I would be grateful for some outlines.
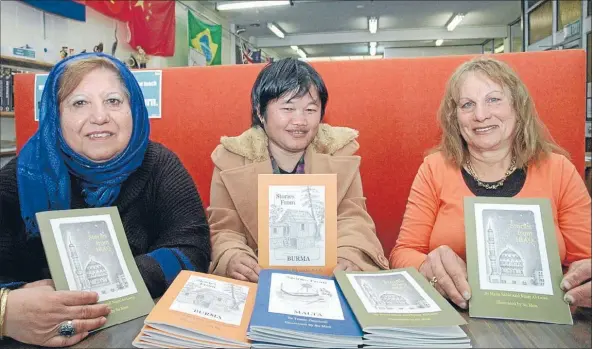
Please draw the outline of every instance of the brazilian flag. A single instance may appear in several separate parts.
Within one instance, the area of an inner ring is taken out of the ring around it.
[[[208,65],[221,65],[222,28],[222,25],[211,25],[204,23],[195,17],[189,9],[188,12],[188,28],[189,46],[195,49],[204,55]]]

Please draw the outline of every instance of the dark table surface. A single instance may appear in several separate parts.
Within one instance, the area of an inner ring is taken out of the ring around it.
[[[471,339],[471,343],[474,348],[533,348],[537,347],[544,348],[592,348],[592,340],[591,309],[579,309],[573,314],[574,325],[565,325],[543,324],[532,322],[469,318],[467,311],[460,312],[469,324],[462,327]],[[132,342],[142,328],[144,317],[143,317],[103,330],[91,335],[81,342],[71,348],[133,348]],[[8,339],[0,342],[0,348],[33,348]]]

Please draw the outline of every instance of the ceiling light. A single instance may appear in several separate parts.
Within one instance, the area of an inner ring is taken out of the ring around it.
[[[295,51],[299,50],[298,49],[298,46],[294,45],[289,46]]]
[[[217,4],[215,8],[220,11],[227,10],[249,9],[254,8],[285,5],[290,5],[290,1],[288,0],[286,1],[254,1],[232,2],[221,4]]]
[[[443,39],[439,39],[435,41],[435,45],[437,46],[441,46],[443,42]]]
[[[375,56],[377,51],[377,47],[375,46],[370,46],[369,51],[369,52],[371,56]]]
[[[378,18],[376,17],[369,17],[368,21],[369,29],[369,30],[371,34],[375,34],[377,32],[378,26]]]
[[[376,47],[377,46],[377,42],[371,42],[369,43],[370,47]]]
[[[462,20],[464,18],[464,14],[455,14],[446,26],[446,27],[448,31],[453,31],[456,27]]]
[[[302,58],[304,59],[308,57],[307,56],[306,54],[302,49],[298,48],[297,50],[297,54]]]
[[[267,25],[268,29],[270,29],[274,34],[280,38],[284,38],[285,36],[284,32],[283,32],[273,23],[268,23]]]
[[[504,51],[504,45],[500,45],[500,46],[496,48],[494,52],[497,53],[505,52]]]

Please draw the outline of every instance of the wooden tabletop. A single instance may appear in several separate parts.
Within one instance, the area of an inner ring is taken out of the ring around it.
[[[540,348],[544,347],[551,348],[592,348],[591,309],[578,309],[574,315],[574,325],[563,325],[543,324],[531,322],[470,318],[466,310],[460,314],[468,321],[468,326],[462,326],[471,339],[471,343],[474,348]],[[132,342],[139,332],[143,324],[143,317],[95,333],[71,348],[133,348]],[[33,348],[8,339],[0,343],[1,348]]]

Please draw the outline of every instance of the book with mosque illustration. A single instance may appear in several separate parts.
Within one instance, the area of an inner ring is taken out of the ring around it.
[[[133,342],[134,347],[145,348],[163,347],[200,348],[249,348],[250,344],[247,338],[247,327],[253,311],[257,288],[257,284],[214,275],[182,270],[144,321],[144,326]]]
[[[101,329],[134,319],[148,314],[153,307],[154,303],[140,274],[129,246],[117,207],[105,207],[41,212],[36,215],[42,241],[51,274],[56,290],[80,290],[97,292],[99,296],[98,303],[110,305],[111,310],[106,323]]]
[[[404,268],[400,269],[366,272],[357,272],[334,271],[335,277],[340,287],[364,333],[364,340],[363,344],[375,347],[437,347],[442,348],[446,347],[467,348],[471,347],[470,339],[460,326],[467,324],[463,318],[448,301],[441,296],[415,268]]]
[[[543,198],[507,198],[465,197],[464,202],[466,241],[466,252],[468,279],[472,292],[472,297],[469,302],[470,317],[499,318],[563,324],[572,324],[572,318],[568,304],[563,301],[564,293],[559,287],[563,276],[550,200]]]
[[[280,269],[326,275],[330,275],[337,264],[337,174],[309,174],[287,175],[259,174],[258,179],[258,242],[259,248],[258,257],[259,263],[262,268]]]

